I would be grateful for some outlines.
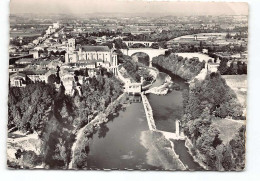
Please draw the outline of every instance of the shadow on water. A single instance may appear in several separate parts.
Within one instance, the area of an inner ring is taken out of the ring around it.
[[[177,75],[174,74],[170,71],[164,68],[157,65],[153,64],[153,67],[157,68],[161,73],[164,73],[170,76],[174,83],[177,83],[180,87],[182,89],[187,89],[189,88],[189,84],[186,81],[186,80]]]

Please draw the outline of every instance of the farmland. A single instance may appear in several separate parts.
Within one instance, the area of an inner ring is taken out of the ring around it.
[[[219,135],[221,139],[224,143],[227,143],[234,138],[236,134],[243,124],[244,126],[245,124],[245,120],[234,120],[228,119],[214,118],[214,120],[212,122],[213,126],[219,129],[220,133],[220,135]]]
[[[244,109],[243,112],[246,113],[246,107],[247,89],[247,75],[223,75],[225,76],[221,76],[226,80],[227,85],[233,89],[237,96],[238,100]]]

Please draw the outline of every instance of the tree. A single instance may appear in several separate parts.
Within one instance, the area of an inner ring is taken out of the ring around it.
[[[44,124],[48,116],[48,115],[45,111],[51,107],[53,99],[55,95],[55,92],[52,86],[49,85],[44,83],[36,83],[34,84],[29,84],[24,88],[22,88],[21,95],[19,96],[19,100],[16,101],[18,102],[10,102],[9,107],[10,108],[8,112],[10,120],[9,121],[8,125],[13,126],[17,128],[22,131],[27,132],[27,131],[31,132],[36,131],[40,136],[40,134],[44,128]]]
[[[50,76],[49,75],[47,80],[49,84],[53,84],[56,83],[57,79],[56,75],[52,74]]]
[[[238,71],[238,67],[236,63],[232,62],[231,61],[230,67],[228,69],[227,74],[233,75],[237,75]]]
[[[88,74],[88,69],[87,67],[84,71],[84,76],[86,77],[90,76]]]
[[[54,156],[53,154],[53,159],[62,161],[62,163],[63,161],[66,168],[68,165],[68,158],[67,151],[65,145],[65,141],[62,140],[62,138],[58,138],[58,142],[55,147]]]
[[[226,35],[226,39],[230,39],[231,37],[230,33],[228,32]]]
[[[236,168],[241,170],[244,169],[245,165],[245,133],[246,129],[244,125],[239,129],[239,130],[235,137],[229,142],[230,145],[232,149],[232,154],[233,158],[235,161],[235,166]]]
[[[220,62],[220,64],[218,68],[218,70],[222,76],[223,75],[226,74],[227,70],[228,70],[228,66],[227,65],[228,59],[222,59]]]

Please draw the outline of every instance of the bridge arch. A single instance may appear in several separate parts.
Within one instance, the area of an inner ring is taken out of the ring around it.
[[[132,49],[131,48],[129,49],[121,49],[122,53],[125,55],[131,56],[136,53],[140,52],[145,53],[149,56],[149,66],[152,66],[152,58],[153,58],[160,55],[165,55],[165,52],[169,49],[160,49],[144,48],[138,48],[140,49],[136,48]]]
[[[133,60],[141,63],[147,66],[149,66],[150,61],[150,57],[147,53],[143,52],[136,52],[137,53],[133,53],[131,56]]]

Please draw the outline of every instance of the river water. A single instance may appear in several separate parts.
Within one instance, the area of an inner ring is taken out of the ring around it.
[[[183,112],[183,103],[182,90],[186,88],[188,88],[187,87],[184,80],[177,76],[174,76],[170,78],[172,78],[173,82],[177,83],[181,87],[180,90],[173,90],[164,96],[160,95],[151,94],[147,95],[149,101],[153,110],[153,113],[156,124],[157,129],[164,131],[175,132],[175,120],[178,119],[180,120],[182,116]],[[155,82],[151,88],[154,87],[159,86],[163,84],[167,75],[167,74],[160,72]]]
[[[140,140],[141,132],[144,131],[149,130],[145,115],[143,106],[141,102],[141,98],[139,95],[139,102],[132,103],[125,108],[127,109],[119,111],[119,116],[114,118],[105,125],[102,126],[97,133],[93,135],[93,138],[89,146],[90,149],[87,161],[88,168],[91,169],[158,169],[160,168],[148,165],[146,159],[146,154],[147,150],[142,146]]]
[[[89,169],[164,169],[162,168],[153,166],[148,164],[147,157],[147,150],[141,143],[140,137],[142,132],[149,130],[143,106],[141,102],[141,98],[137,96],[137,101],[128,105],[125,109],[120,111],[117,117],[111,118],[109,122],[101,127],[98,132],[94,134],[91,142],[90,140],[88,157],[86,161]],[[182,90],[188,87],[184,80],[176,76],[177,77],[171,75],[172,80],[180,85],[181,89],[178,91],[174,90],[164,96],[159,96],[151,94],[147,96],[153,109],[154,117],[156,123],[157,129],[161,130],[175,132],[175,119],[180,119],[182,115]],[[199,165],[193,161],[192,157],[188,155],[187,149],[184,145],[184,142],[174,142],[175,152],[182,158],[186,158],[181,161],[191,169],[200,169]],[[164,83],[165,78],[167,74],[163,73],[159,73],[156,81],[153,86],[158,86]]]

